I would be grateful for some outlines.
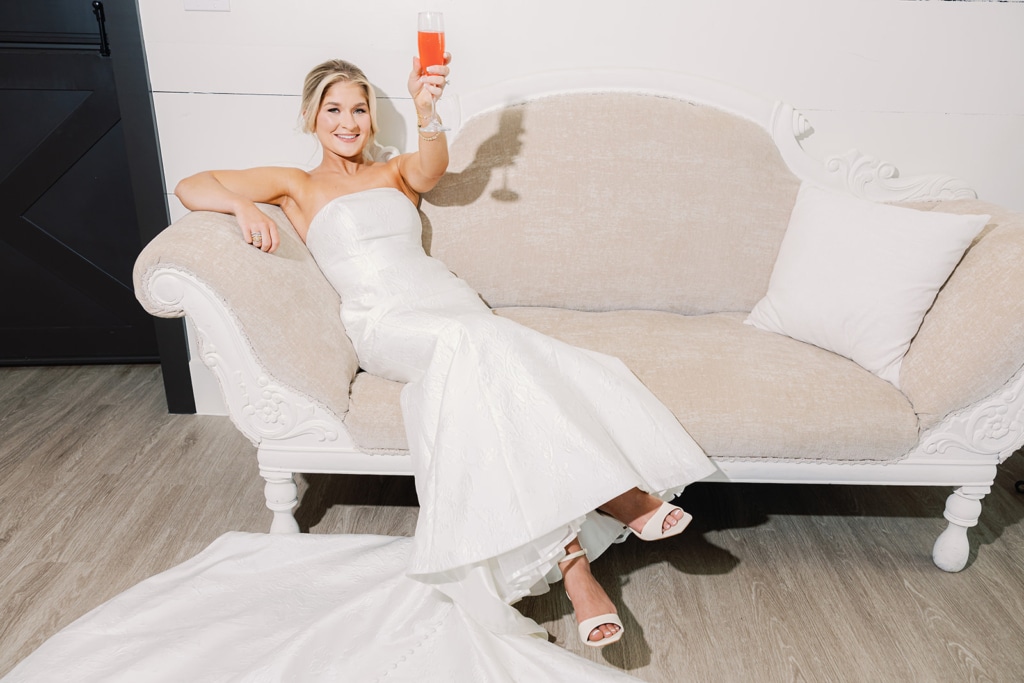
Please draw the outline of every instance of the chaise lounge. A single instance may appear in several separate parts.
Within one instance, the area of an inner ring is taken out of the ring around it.
[[[567,342],[619,357],[669,407],[718,467],[714,481],[952,486],[944,513],[948,525],[935,543],[932,560],[945,571],[962,570],[968,559],[967,529],[977,523],[998,467],[1024,440],[1024,215],[978,200],[966,184],[942,175],[903,178],[889,165],[855,152],[820,162],[805,154],[800,141],[812,131],[803,116],[784,103],[768,102],[720,84],[670,73],[622,71],[546,74],[451,99],[450,174],[421,202],[425,248],[473,286],[496,312]],[[232,216],[195,212],[166,229],[139,255],[135,272],[136,296],[153,316],[190,318],[203,361],[217,377],[231,420],[254,444],[275,532],[297,532],[295,472],[412,474],[398,400],[402,385],[362,371],[339,318],[339,300],[279,209],[264,207],[279,225],[283,245],[272,255],[245,245]],[[882,350],[870,358],[862,350],[873,343]]]

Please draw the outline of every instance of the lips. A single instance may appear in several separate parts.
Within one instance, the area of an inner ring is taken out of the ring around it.
[[[358,139],[359,134],[335,134],[335,137],[345,142],[352,142]]]

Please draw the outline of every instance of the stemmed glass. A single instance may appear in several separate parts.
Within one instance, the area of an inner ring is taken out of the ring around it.
[[[443,19],[443,13],[434,11],[418,13],[418,46],[421,69],[421,75],[427,74],[427,66],[444,65],[445,37]],[[437,133],[450,130],[441,124],[435,110],[436,102],[432,95],[431,100],[431,114],[426,124],[419,129],[428,133]]]

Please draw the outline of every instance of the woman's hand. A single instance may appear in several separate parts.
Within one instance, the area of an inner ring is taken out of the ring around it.
[[[260,210],[252,202],[240,202],[239,206],[235,209],[234,214],[241,228],[242,235],[246,242],[265,252],[273,252],[281,245],[276,223]]]
[[[428,74],[421,74],[421,64],[418,57],[413,57],[413,68],[408,80],[408,90],[413,99],[418,113],[424,118],[429,115],[431,108],[431,99],[435,100],[441,97],[444,88],[447,84],[447,77],[450,72],[448,65],[451,60],[451,56],[448,52],[444,53],[445,64],[427,67]]]

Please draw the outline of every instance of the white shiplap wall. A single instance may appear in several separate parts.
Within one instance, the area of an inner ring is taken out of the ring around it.
[[[904,174],[941,173],[963,178],[986,199],[1024,211],[1024,2],[960,2],[893,0],[639,0],[631,4],[606,0],[434,0],[431,5],[403,0],[353,3],[336,0],[230,0],[230,12],[185,12],[183,0],[139,0],[168,193],[179,179],[198,170],[272,164],[314,166],[320,159],[313,141],[297,132],[298,92],[307,69],[326,58],[341,57],[361,65],[382,95],[382,142],[404,149],[415,125],[404,86],[415,47],[415,14],[425,8],[445,11],[448,48],[454,55],[451,93],[467,92],[518,76],[559,69],[622,66],[685,72],[723,81],[770,99],[783,99],[804,112],[816,131],[803,146],[822,159],[854,148],[896,165]],[[201,365],[193,363],[199,412],[221,412],[216,394]],[[172,218],[185,212],[171,195]]]

